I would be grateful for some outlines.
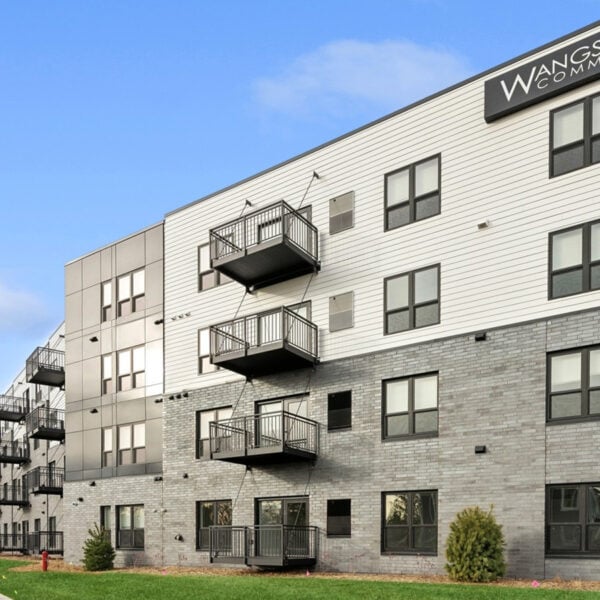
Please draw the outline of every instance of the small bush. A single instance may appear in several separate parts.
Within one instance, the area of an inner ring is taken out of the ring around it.
[[[496,521],[491,508],[489,512],[485,512],[478,507],[471,507],[459,512],[450,526],[450,533],[447,540],[446,555],[447,561],[445,568],[452,580],[467,582],[487,582],[494,581],[505,574],[506,566],[503,555],[504,539],[501,526]]]
[[[115,556],[115,552],[111,544],[106,530],[95,524],[93,528],[88,530],[89,537],[85,542],[83,549],[84,553],[84,569],[88,571],[102,571],[112,569]]]

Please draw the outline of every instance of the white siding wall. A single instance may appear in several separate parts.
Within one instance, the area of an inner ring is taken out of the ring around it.
[[[209,229],[238,216],[248,198],[256,209],[282,198],[297,208],[315,169],[321,178],[313,182],[304,204],[312,205],[313,222],[319,230],[322,270],[307,286],[310,275],[272,286],[245,297],[238,315],[252,314],[267,308],[299,302],[303,295],[312,302],[312,320],[319,326],[320,360],[328,360],[599,306],[600,290],[548,302],[548,232],[600,217],[597,189],[600,182],[600,164],[552,179],[548,177],[549,111],[600,90],[598,81],[486,125],[483,116],[483,83],[497,71],[247,182],[167,216],[165,224],[165,392],[200,387],[239,378],[227,371],[197,375],[197,330],[234,317],[245,290],[237,283],[198,293],[197,247],[209,241]],[[384,233],[384,174],[439,152],[442,156],[441,215]],[[383,278],[436,263],[441,263],[441,324],[387,336],[383,335]],[[353,190],[355,194],[355,228],[330,236],[328,232],[328,199]],[[333,333],[328,332],[328,297],[354,290],[355,328]],[[490,229],[479,231],[476,225],[488,218]]]

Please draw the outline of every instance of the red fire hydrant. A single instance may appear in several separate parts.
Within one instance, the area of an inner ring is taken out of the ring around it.
[[[45,549],[42,553],[42,571],[46,572],[48,568],[48,553]]]

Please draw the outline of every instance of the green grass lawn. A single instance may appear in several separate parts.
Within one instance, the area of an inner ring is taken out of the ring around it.
[[[353,599],[370,600],[394,598],[409,600],[478,600],[565,599],[570,600],[600,598],[600,592],[571,591],[480,586],[423,584],[327,579],[304,577],[293,578],[228,576],[194,576],[150,575],[113,572],[101,574],[88,574],[51,572],[12,572],[8,568],[24,563],[4,559],[0,561],[0,592],[16,600],[200,600],[212,599],[219,600],[285,600],[289,599],[314,600],[320,599],[333,600]]]

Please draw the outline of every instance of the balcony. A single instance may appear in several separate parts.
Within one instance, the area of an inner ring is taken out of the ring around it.
[[[0,534],[0,551],[5,552],[14,552],[27,553],[27,541],[26,537],[21,534],[10,534]]]
[[[24,464],[29,462],[30,458],[29,442],[17,441],[0,441],[0,463],[9,464]]]
[[[317,559],[317,526],[256,525],[249,527],[228,527],[216,526],[210,527],[210,562],[215,563],[244,564],[252,566],[269,567],[292,567],[311,566],[315,564]]]
[[[318,257],[318,230],[308,220],[282,200],[264,208],[253,212],[211,230],[210,239],[211,268],[216,270],[244,285],[248,289],[257,289],[309,273],[317,272],[320,268]]]
[[[0,489],[0,505],[9,505],[27,507],[30,505],[28,497],[27,489],[19,484],[4,484]]]
[[[29,400],[19,397],[4,395],[0,395],[0,420],[15,422],[18,422],[22,420],[30,410],[30,405]]]
[[[301,368],[311,367],[318,363],[318,330],[316,325],[286,307],[276,309],[211,326],[210,333],[211,362],[250,378]]]
[[[210,458],[249,465],[308,460],[316,460],[318,451],[318,422],[284,411],[248,417],[241,417],[210,423]]]
[[[64,471],[62,468],[46,467],[38,467],[27,473],[27,480],[28,486],[33,494],[45,494],[60,495],[62,498],[63,490]]]
[[[50,554],[63,554],[63,531],[37,531],[37,532],[28,533],[26,549],[28,553],[38,555],[45,550]]]
[[[65,356],[64,351],[53,349],[46,347],[38,347],[30,356],[26,362],[26,378],[27,382],[51,386],[60,387],[64,386],[65,378]]]
[[[27,436],[31,438],[61,441],[65,439],[64,410],[54,409],[40,407],[35,409],[26,416],[26,430]]]

